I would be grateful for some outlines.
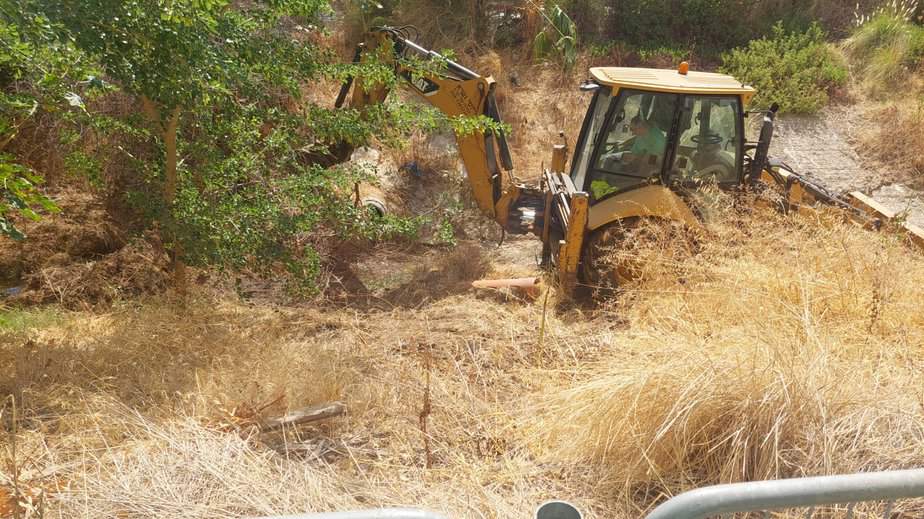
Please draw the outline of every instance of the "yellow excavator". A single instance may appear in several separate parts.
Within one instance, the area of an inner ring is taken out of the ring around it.
[[[622,279],[597,266],[601,250],[618,245],[626,230],[649,220],[671,222],[689,230],[702,228],[701,213],[690,194],[706,185],[736,191],[774,189],[779,210],[809,210],[817,204],[841,207],[851,219],[875,228],[888,224],[906,235],[911,242],[924,249],[924,233],[859,192],[837,195],[768,157],[777,105],[761,113],[745,110],[755,91],[729,75],[693,71],[683,62],[677,69],[606,67],[590,68],[590,78],[579,88],[593,94],[571,158],[566,144],[552,145],[550,167],[541,173],[538,185],[529,186],[517,181],[505,135],[500,129],[457,135],[458,148],[478,207],[510,234],[535,234],[543,243],[542,264],[553,271],[565,296],[571,295],[579,281],[590,286],[615,285]],[[409,28],[382,27],[371,30],[356,50],[354,62],[360,63],[372,57],[394,64],[395,74],[431,105],[448,116],[484,116],[498,123],[502,122],[495,98],[496,82],[411,41]],[[361,111],[385,100],[389,88],[383,84],[362,85],[360,80],[346,80],[335,103],[339,109],[350,97],[348,106]],[[744,136],[747,116],[756,113],[764,114],[758,141],[748,142]],[[442,65],[436,72],[410,67],[411,59],[433,60]],[[350,146],[337,147],[342,159],[349,157]]]

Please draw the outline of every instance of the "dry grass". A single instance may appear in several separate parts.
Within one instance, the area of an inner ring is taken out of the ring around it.
[[[575,495],[560,468],[541,466],[502,434],[509,403],[529,382],[522,373],[552,361],[563,364],[584,353],[570,341],[564,325],[554,318],[543,349],[535,344],[537,308],[453,296],[417,311],[365,312],[256,308],[204,299],[179,311],[157,301],[104,314],[67,313],[59,323],[3,333],[0,362],[15,368],[0,374],[0,392],[15,394],[24,407],[16,442],[27,488],[45,488],[48,515],[64,517],[221,517],[386,505],[424,505],[463,516],[513,517],[555,495]],[[274,401],[276,406],[257,412],[258,417],[334,398],[347,402],[349,415],[322,426],[276,436],[256,435],[246,425],[253,412]],[[428,420],[435,467],[424,469],[423,437],[417,425],[423,394],[423,357],[428,350],[433,360],[431,391],[433,412]]]
[[[563,130],[573,153],[584,116],[589,105],[592,95],[579,90],[580,83],[585,79],[584,75],[572,73],[564,74],[558,66],[548,64],[536,65],[515,61],[516,56],[505,56],[505,73],[500,77],[494,76],[498,81],[498,90],[505,92],[505,98],[499,103],[502,117],[513,128],[509,140],[516,174],[519,178],[530,181],[538,178],[545,167],[550,165],[552,145],[562,143],[558,133]],[[574,66],[574,71],[586,71],[588,63],[586,59]]]
[[[547,498],[574,500],[591,517],[635,517],[663,494],[711,482],[911,466],[924,463],[924,416],[919,373],[924,363],[924,322],[916,289],[924,280],[924,258],[893,239],[840,224],[834,218],[790,219],[760,209],[751,215],[724,208],[697,255],[663,263],[660,246],[638,249],[647,274],[607,309],[551,311],[542,343],[537,339],[543,301],[500,303],[494,297],[463,293],[388,310],[289,308],[244,305],[221,297],[204,297],[181,310],[157,299],[104,312],[61,313],[54,319],[22,316],[0,331],[0,378],[0,393],[15,395],[22,408],[15,436],[22,487],[44,490],[45,517],[221,517],[415,504],[460,517],[522,517]],[[347,416],[280,435],[257,434],[248,424],[256,419],[332,398],[347,402]],[[483,271],[479,254],[471,250],[446,261],[447,279],[465,279]],[[433,467],[428,470],[419,416],[423,408],[427,363],[431,364],[428,428]],[[10,483],[6,462],[0,488]]]
[[[607,488],[630,506],[645,507],[654,496],[712,483],[917,466],[924,464],[924,403],[919,373],[924,363],[924,317],[920,312],[922,299],[915,287],[924,282],[924,259],[894,238],[861,232],[826,215],[809,220],[759,212],[753,217],[737,218],[717,228],[699,255],[678,265],[660,262],[667,244],[654,242],[641,254],[648,267],[644,281],[627,288],[615,311],[630,323],[629,330],[614,337],[606,360],[587,368],[580,380],[543,395],[536,409],[541,418],[533,428],[533,443],[544,456],[592,465],[599,470]]]
[[[861,137],[859,147],[891,175],[920,180],[924,174],[924,158],[916,152],[918,144],[924,139],[924,106],[919,101],[907,99],[900,103],[888,103],[883,106],[869,110],[869,123]]]

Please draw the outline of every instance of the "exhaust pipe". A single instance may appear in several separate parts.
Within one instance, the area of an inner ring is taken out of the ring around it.
[[[773,103],[770,108],[765,114],[753,160],[751,161],[750,179],[752,183],[758,181],[767,161],[770,143],[772,139],[774,127],[774,120],[779,107],[778,103]]]

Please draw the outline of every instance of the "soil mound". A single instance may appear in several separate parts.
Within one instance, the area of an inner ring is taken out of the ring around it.
[[[20,223],[28,238],[19,242],[0,236],[0,297],[3,302],[24,305],[57,302],[72,309],[109,304],[118,296],[161,292],[166,285],[167,256],[156,239],[129,239],[117,221],[112,218],[98,198],[89,192],[63,191],[53,197],[61,210],[59,214],[45,216],[41,221]]]

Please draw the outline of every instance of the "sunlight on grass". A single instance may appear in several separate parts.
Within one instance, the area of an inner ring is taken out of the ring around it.
[[[61,310],[55,307],[32,308],[22,309],[5,309],[0,305],[0,333],[16,333],[45,328],[59,324],[64,318]]]

